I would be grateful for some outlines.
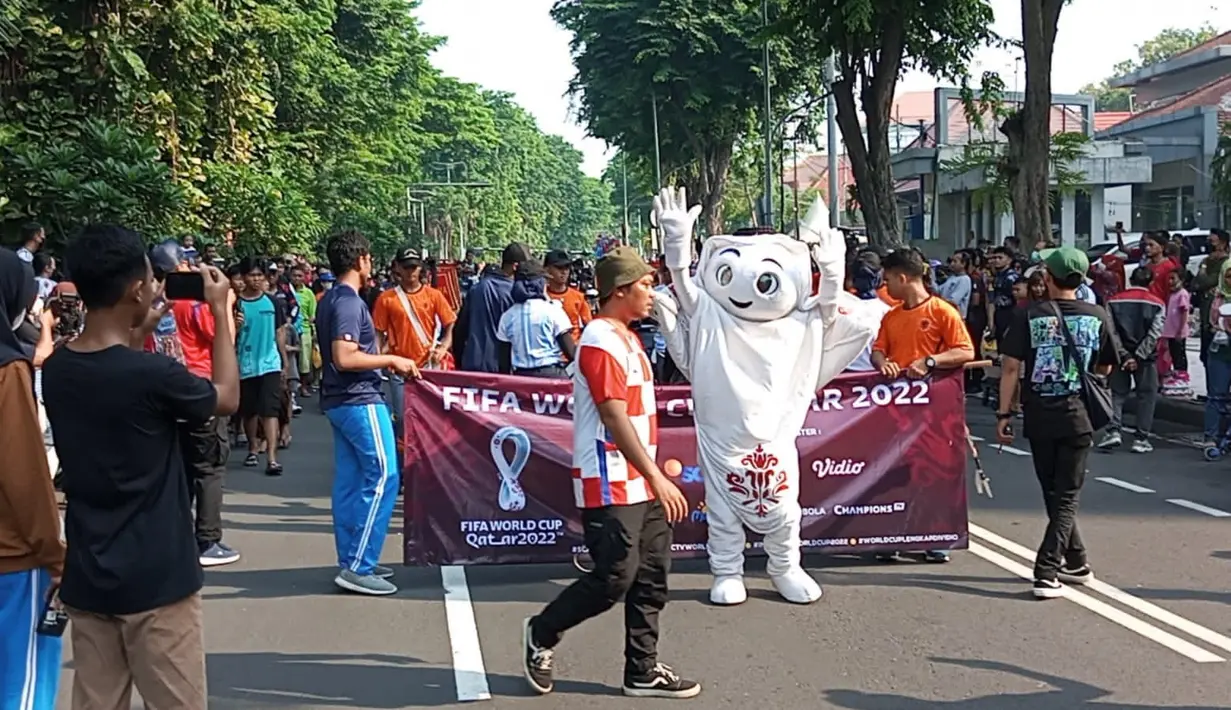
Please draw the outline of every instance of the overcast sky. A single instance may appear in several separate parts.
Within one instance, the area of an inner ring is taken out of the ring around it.
[[[424,0],[417,13],[426,32],[447,38],[447,44],[433,56],[433,63],[446,73],[462,80],[514,94],[518,102],[534,115],[543,131],[561,135],[585,153],[585,172],[598,177],[606,164],[606,145],[592,138],[573,120],[566,91],[573,72],[568,45],[570,35],[557,27],[548,14],[554,0]],[[1085,84],[1106,78],[1116,63],[1136,55],[1135,46],[1154,36],[1164,27],[1195,28],[1207,21],[1224,30],[1231,26],[1231,0],[1075,0],[1062,13],[1054,61],[1053,90],[1058,93],[1072,93]],[[1011,53],[987,49],[980,53],[971,72],[977,76],[988,70],[1000,72],[1010,90],[1014,87],[1014,75],[1019,66]],[[1020,38],[1020,0],[991,0],[997,16],[994,30],[1005,36]],[[937,83],[927,75],[908,75],[898,90],[927,90]]]

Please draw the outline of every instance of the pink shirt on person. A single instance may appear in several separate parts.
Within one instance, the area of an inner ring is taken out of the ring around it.
[[[1190,295],[1187,290],[1182,288],[1168,295],[1165,319],[1161,337],[1169,339],[1183,339],[1190,336],[1189,316],[1191,309],[1191,302]]]

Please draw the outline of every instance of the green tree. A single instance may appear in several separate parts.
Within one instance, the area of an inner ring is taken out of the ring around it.
[[[837,67],[832,88],[837,110],[836,118],[849,158],[869,239],[878,244],[897,245],[901,240],[891,167],[890,117],[897,81],[907,70],[921,70],[955,84],[965,81],[974,50],[996,39],[989,28],[994,18],[988,0],[787,0],[776,33],[782,36],[807,36],[811,41],[805,59],[817,67],[835,53]]]
[[[541,245],[551,239],[573,242],[610,219],[594,209],[601,188],[580,172],[581,155],[558,139],[546,136],[511,99],[443,76],[430,65],[429,54],[442,40],[421,34],[414,16],[415,3],[402,0],[63,0],[10,0],[0,4],[0,231],[32,218],[47,223],[53,242],[70,237],[85,221],[119,220],[155,235],[196,233],[241,253],[319,252],[321,238],[330,231],[353,226],[368,235],[382,258],[409,239],[459,247],[463,234],[479,245],[517,237]],[[490,181],[493,187],[473,192],[449,187],[425,197],[431,217],[426,236],[407,215],[407,188],[436,176],[438,162],[465,162],[469,179]]]
[[[801,60],[796,36],[777,36],[763,32],[762,3],[749,0],[716,3],[693,0],[629,0],[619,3],[595,3],[582,0],[557,0],[551,15],[572,34],[573,59],[577,72],[571,87],[579,115],[591,134],[651,164],[655,153],[654,113],[657,108],[659,142],[664,184],[682,184],[703,208],[704,225],[709,233],[722,231],[723,200],[736,142],[760,115],[764,88],[762,57],[764,43],[769,41],[772,57],[770,82],[777,115],[783,115],[805,86],[819,82],[819,66]],[[781,0],[769,3],[775,13],[781,8]]]
[[[1114,68],[1112,78],[1123,76],[1147,66],[1161,62],[1207,41],[1218,35],[1219,31],[1207,22],[1197,29],[1187,29],[1169,28],[1163,30],[1151,39],[1136,47],[1137,57],[1120,62]],[[1079,89],[1080,93],[1094,96],[1096,100],[1096,111],[1128,111],[1132,109],[1131,91],[1126,88],[1112,88],[1109,84],[1110,78],[1094,84],[1088,84]]]

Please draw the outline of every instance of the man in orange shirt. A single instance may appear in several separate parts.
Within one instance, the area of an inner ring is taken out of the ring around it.
[[[410,247],[399,252],[393,263],[392,275],[396,285],[380,294],[375,301],[371,314],[374,327],[378,334],[381,352],[409,359],[422,369],[439,369],[451,350],[452,332],[457,316],[442,292],[424,282],[423,262],[418,252]],[[389,399],[398,441],[400,446],[403,408],[403,379],[391,374],[391,393]],[[437,339],[438,324],[440,333]]]
[[[883,259],[883,273],[887,295],[900,302],[883,317],[871,356],[873,366],[888,378],[894,379],[902,375],[915,379],[927,377],[934,371],[957,369],[974,359],[974,347],[961,315],[952,305],[929,292],[925,283],[926,265],[921,256],[914,251],[905,249],[892,252]],[[926,560],[932,562],[949,562],[949,552],[942,550],[926,552]],[[876,556],[883,561],[899,560],[899,554],[895,552]]]
[[[547,279],[547,294],[552,300],[559,301],[573,326],[572,332],[574,343],[579,342],[583,328],[592,320],[592,313],[585,297],[578,289],[568,286],[572,260],[568,253],[562,250],[552,250],[545,255],[544,263]]]

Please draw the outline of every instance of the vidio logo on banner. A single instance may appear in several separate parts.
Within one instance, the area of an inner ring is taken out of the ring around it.
[[[562,540],[565,521],[561,518],[527,519],[494,518],[489,520],[461,520],[460,528],[468,545],[475,548],[534,546],[553,546]],[[532,443],[528,434],[519,427],[505,426],[494,432],[490,442],[490,450],[500,482],[497,500],[500,509],[508,513],[516,513],[525,510],[527,503],[527,496],[519,480],[530,458]],[[513,443],[512,457],[506,456],[504,442]]]

